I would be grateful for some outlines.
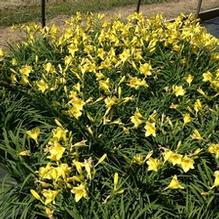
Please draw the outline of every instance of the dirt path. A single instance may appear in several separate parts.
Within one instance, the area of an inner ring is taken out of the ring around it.
[[[197,6],[197,4],[198,0],[174,0],[170,2],[161,3],[157,4],[145,5],[141,6],[141,12],[146,15],[145,16],[149,17],[154,15],[158,13],[162,14],[167,19],[176,17],[178,15],[182,12],[187,14],[191,13],[195,13]],[[14,32],[12,32],[10,27],[6,27],[8,28],[0,28],[0,47],[6,48],[8,44],[6,43],[9,42],[15,42],[21,39],[23,34],[18,31]],[[108,18],[112,18],[116,16],[121,15],[122,17],[126,17],[127,16],[136,10],[136,6],[132,5],[133,6],[120,7],[107,11],[103,12],[107,15]],[[217,0],[204,0],[203,3],[202,10],[204,10],[212,8],[219,7],[219,1]],[[49,23],[54,23],[61,24],[62,26],[62,21],[59,21],[67,18],[67,16],[59,16],[49,21]]]

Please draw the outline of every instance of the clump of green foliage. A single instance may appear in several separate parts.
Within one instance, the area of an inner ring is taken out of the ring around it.
[[[1,50],[0,74],[1,97],[0,106],[1,118],[0,153],[2,166],[10,174],[10,179],[2,181],[0,218],[139,218],[218,218],[218,197],[219,175],[218,165],[219,151],[219,65],[218,40],[206,32],[192,16],[187,18],[180,16],[172,23],[165,22],[160,15],[146,20],[142,15],[134,14],[123,21],[118,18],[110,22],[105,20],[103,15],[83,16],[79,14],[66,21],[65,29],[62,34],[56,25],[42,29],[36,24],[21,27],[27,34],[26,40],[6,53]]]

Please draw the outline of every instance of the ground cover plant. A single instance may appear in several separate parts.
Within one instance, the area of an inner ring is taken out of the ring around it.
[[[119,18],[109,22],[105,20],[103,15],[84,16],[79,13],[66,22],[66,28],[61,35],[58,27],[53,26],[42,29],[36,24],[21,27],[27,34],[27,39],[17,46],[11,46],[10,51],[0,51],[0,73],[1,99],[0,104],[1,122],[0,147],[1,165],[9,174],[10,178],[2,180],[2,187],[0,195],[0,218],[142,218],[218,218],[219,174],[218,164],[219,152],[219,65],[218,40],[206,32],[192,16],[185,18],[182,14],[173,23],[166,22],[159,16],[146,20],[142,15],[133,14],[124,21]]]

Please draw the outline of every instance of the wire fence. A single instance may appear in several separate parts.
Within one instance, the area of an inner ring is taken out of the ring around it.
[[[46,25],[46,2],[50,1],[48,0],[41,0],[41,14],[42,20],[41,18],[42,27],[45,27]],[[197,6],[195,15],[198,17],[200,17],[201,13],[201,11],[203,0],[198,0],[197,2]],[[140,11],[143,0],[136,0],[137,5],[136,10],[137,13],[141,12]],[[215,14],[215,12],[211,12],[208,14]],[[218,9],[216,12],[216,14],[219,13],[218,11],[219,11]],[[219,14],[218,15],[219,17]]]

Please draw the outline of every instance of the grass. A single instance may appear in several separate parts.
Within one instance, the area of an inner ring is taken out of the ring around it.
[[[79,1],[71,0],[69,1],[65,1],[61,3],[54,4],[50,4],[47,6],[46,13],[47,19],[53,18],[59,15],[73,15],[76,11],[87,12],[87,11],[92,12],[102,11],[111,9],[114,7],[118,7],[128,5],[132,5],[137,4],[137,0],[87,0]],[[4,9],[0,9],[0,26],[8,26],[27,22],[32,21],[40,21],[41,17],[41,7],[32,5],[32,6]],[[147,4],[161,2],[164,0],[144,0],[142,4]]]

